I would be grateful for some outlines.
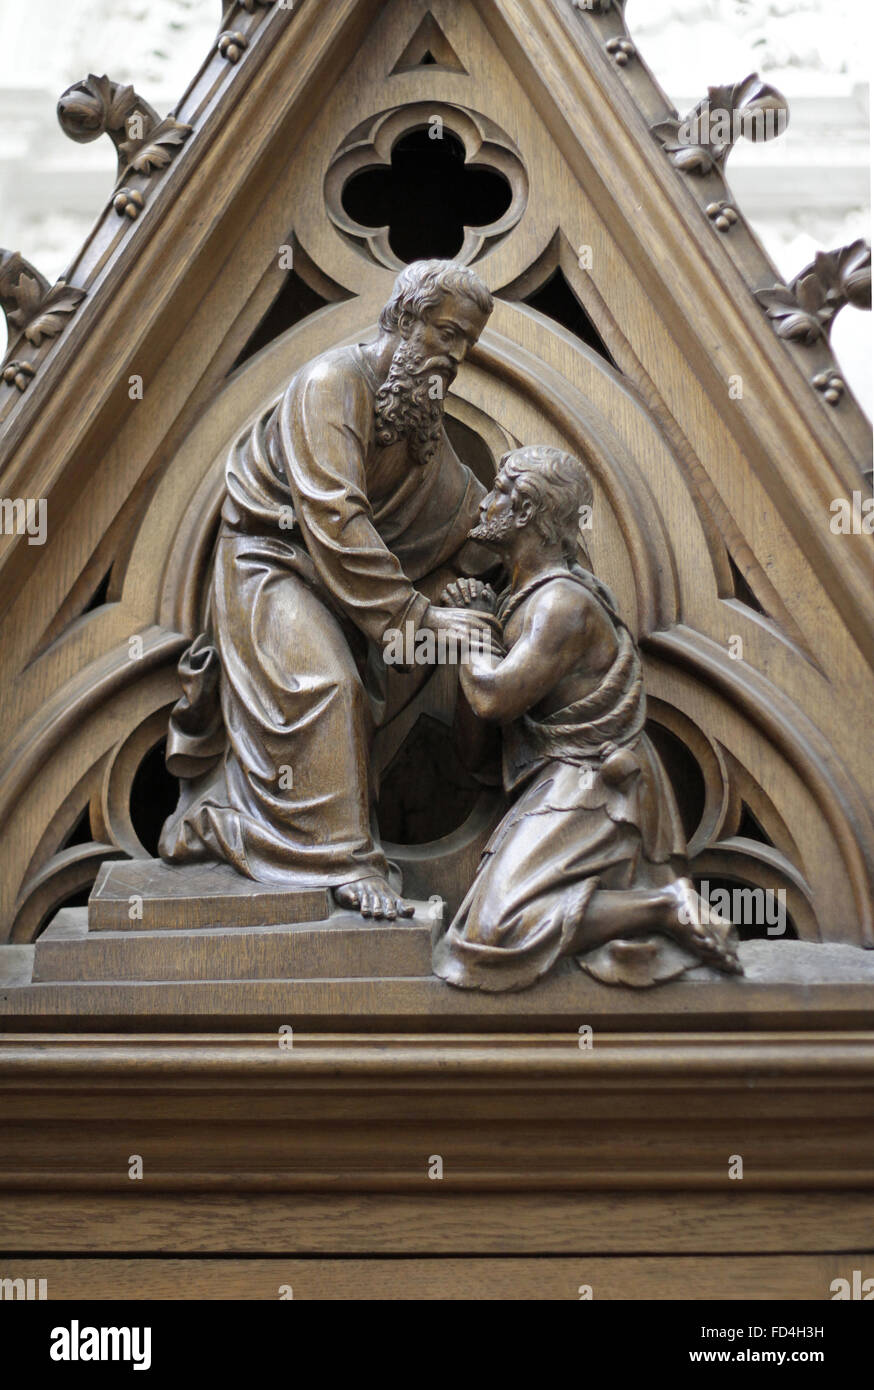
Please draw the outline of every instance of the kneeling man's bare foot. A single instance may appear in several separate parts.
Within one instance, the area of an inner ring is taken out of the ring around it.
[[[668,890],[676,906],[676,919],[669,928],[670,934],[681,944],[692,950],[702,961],[725,973],[744,974],[738,954],[736,934],[731,923],[706,909],[702,912],[704,905],[690,880],[680,879],[669,886]]]
[[[393,891],[387,881],[382,876],[374,876],[343,885],[334,889],[334,897],[339,906],[359,912],[364,918],[385,919],[393,920],[399,917],[408,918],[414,915],[415,907]]]

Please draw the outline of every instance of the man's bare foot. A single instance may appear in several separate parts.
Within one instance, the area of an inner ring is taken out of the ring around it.
[[[669,886],[668,891],[673,901],[670,924],[667,929],[673,938],[699,956],[703,963],[710,965],[725,973],[743,974],[743,968],[738,955],[736,937],[731,923],[708,910],[702,913],[703,902],[689,879],[681,879]]]
[[[408,918],[414,915],[415,907],[393,891],[386,880],[380,876],[375,876],[342,885],[334,889],[334,897],[339,906],[357,911],[365,918],[394,920],[398,917]]]

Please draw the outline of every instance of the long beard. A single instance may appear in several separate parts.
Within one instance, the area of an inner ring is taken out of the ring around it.
[[[431,399],[430,387],[438,367],[448,365],[443,359],[431,358],[424,361],[418,354],[411,352],[406,342],[401,342],[394,354],[386,380],[377,392],[375,411],[376,434],[377,442],[384,447],[403,439],[407,442],[413,461],[421,465],[430,463],[437,454],[442,435],[444,405],[443,398]]]

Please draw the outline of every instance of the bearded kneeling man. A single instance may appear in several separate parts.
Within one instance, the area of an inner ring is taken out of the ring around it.
[[[596,977],[610,983],[650,985],[703,963],[728,973],[741,973],[731,924],[708,917],[688,876],[686,846],[672,789],[645,732],[646,701],[640,655],[609,591],[577,559],[585,554],[578,531],[581,508],[592,508],[592,487],[582,463],[557,449],[539,446],[507,454],[471,536],[499,553],[511,582],[498,598],[478,580],[461,579],[447,586],[442,601],[498,615],[504,646],[473,647],[460,671],[462,691],[474,717],[503,725],[503,776],[506,793],[517,797],[485,849],[479,871],[452,924],[434,948],[434,972],[452,985],[493,991],[518,990],[531,985],[567,954]]]

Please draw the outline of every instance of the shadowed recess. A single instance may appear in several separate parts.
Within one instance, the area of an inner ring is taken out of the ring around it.
[[[480,785],[461,763],[455,750],[451,730],[437,719],[423,714],[419,718],[383,775],[378,810],[380,835],[385,840],[401,845],[426,843],[443,837],[460,826],[471,812],[480,793]]]
[[[737,831],[738,836],[756,841],[775,848],[774,842],[767,834],[748,806],[746,802],[742,802],[742,812]]]
[[[444,425],[447,436],[459,459],[468,466],[482,484],[490,490],[494,481],[496,470],[496,462],[484,440],[477,432],[447,413],[444,417]]]
[[[58,849],[66,849],[78,845],[91,843],[94,838],[91,827],[90,818],[90,807],[86,805],[67,834]]]
[[[712,914],[719,915],[726,901],[730,904],[727,910],[741,941],[755,940],[782,941],[800,939],[791,915],[785,907],[779,908],[777,902],[763,889],[744,880],[694,875],[693,882],[706,901]],[[723,896],[723,891],[730,895],[727,901]],[[778,913],[782,913],[782,921],[778,919]]]
[[[179,798],[179,783],[167,770],[165,762],[166,740],[162,740],[145,755],[133,780],[130,797],[130,815],[134,829],[144,848],[151,857],[158,857],[158,843],[164,822],[175,809]]]
[[[390,227],[389,242],[392,252],[405,263],[430,257],[453,258],[462,248],[465,227],[485,227],[500,219],[509,207],[512,195],[507,179],[495,171],[466,165],[464,144],[445,128],[441,139],[432,139],[428,127],[406,133],[393,147],[391,168],[370,168],[353,175],[343,189],[342,202],[346,213],[363,227]]]
[[[426,66],[437,66],[443,69],[466,74],[466,70],[459,57],[443,30],[429,10],[423,18],[392,70],[392,74],[407,72]]]
[[[312,289],[296,271],[292,270],[287,275],[282,288],[234,363],[232,370],[235,370],[280,336],[306,317],[327,305],[329,301]]]
[[[652,720],[648,720],[646,731],[661,760],[674,791],[685,835],[688,840],[692,838],[703,817],[705,805],[705,780],[699,764],[687,747],[674,733]]]
[[[728,558],[730,570],[732,575],[734,590],[734,597],[741,603],[764,616],[768,616],[765,610],[759,602],[745,577],[729,552]]]
[[[112,566],[110,566],[91,597],[83,609],[83,613],[91,612],[105,605],[108,601],[108,594],[112,573]]]
[[[600,336],[595,326],[571,288],[561,268],[557,267],[552,274],[541,286],[522,301],[564,327],[613,366],[617,365]]]

